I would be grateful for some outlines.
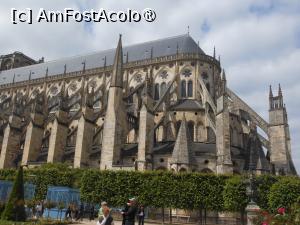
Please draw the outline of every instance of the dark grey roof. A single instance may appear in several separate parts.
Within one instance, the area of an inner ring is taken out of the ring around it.
[[[170,141],[166,142],[159,142],[155,143],[154,148],[153,146],[153,150],[154,154],[159,154],[157,155],[164,154],[172,154],[173,149],[175,144],[175,141]]]
[[[201,153],[209,153],[216,154],[216,144],[214,143],[209,143],[197,142],[193,142],[192,144],[192,148],[194,152]]]
[[[128,143],[130,144],[126,144],[123,146],[122,153],[121,153],[123,157],[126,156],[136,156],[136,155],[138,151],[138,144],[136,143]]]
[[[48,76],[51,76],[59,74],[63,74],[66,66],[66,73],[80,71],[83,69],[83,62],[85,62],[85,69],[91,69],[105,66],[104,65],[104,59],[106,56],[106,65],[109,66],[113,64],[115,49],[110,49],[108,50],[100,51],[85,55],[61,59],[18,68],[7,70],[0,72],[0,85],[12,83],[14,75],[15,73],[15,82],[27,81],[31,72],[31,79],[35,79],[45,77],[46,71],[48,67]],[[196,53],[205,54],[197,44],[190,36],[185,34],[183,35],[137,44],[131,45],[123,48],[123,61],[127,61],[126,56],[128,52],[128,62],[130,62],[147,59],[151,58],[151,48],[152,50],[152,58],[176,54],[178,45],[178,53]]]
[[[196,100],[192,99],[182,99],[178,101],[177,102],[177,103],[171,107],[171,110],[178,111],[184,111],[188,110],[197,111],[204,109],[204,108],[200,102]]]

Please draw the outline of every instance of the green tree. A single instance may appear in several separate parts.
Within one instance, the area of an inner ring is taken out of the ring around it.
[[[242,178],[238,176],[234,176],[226,180],[225,186],[223,191],[224,205],[224,210],[227,211],[236,212],[240,212],[242,221],[243,221],[244,216],[245,212],[245,208],[248,202],[248,198],[246,194],[246,185]]]
[[[268,210],[269,209],[268,198],[272,185],[278,181],[278,177],[276,177],[272,175],[263,175],[255,177],[255,183],[254,181],[255,189],[256,191],[257,189],[257,194],[255,199],[254,199],[257,204],[258,204],[260,208],[264,210]]]
[[[23,172],[23,168],[21,165],[18,170],[13,186],[12,190],[10,194],[9,199],[6,205],[1,217],[3,220],[18,221],[24,221],[26,220],[26,216],[24,204],[24,193]]]
[[[293,203],[295,203],[300,195],[300,179],[296,177],[282,177],[277,183],[273,184],[270,190],[269,197],[269,203],[270,209],[275,212],[278,208],[283,207],[289,209]]]

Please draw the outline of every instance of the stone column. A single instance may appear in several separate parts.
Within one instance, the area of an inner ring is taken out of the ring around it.
[[[77,136],[76,143],[74,161],[74,168],[77,168],[84,167],[88,166],[89,158],[89,153],[91,149],[93,144],[94,126],[93,122],[91,120],[93,114],[93,110],[87,107],[82,110],[82,115],[78,122]]]
[[[250,201],[247,206],[246,208],[247,220],[247,225],[255,225],[253,221],[258,215],[258,214],[260,210],[259,206],[254,202],[252,201]]]
[[[227,104],[227,100],[226,96],[222,96],[217,99],[217,105],[216,126],[216,137],[217,159],[217,174],[229,174],[233,173],[233,169],[231,157],[230,142],[230,119],[229,112]]]
[[[36,161],[37,158],[41,149],[44,128],[43,127],[43,123],[44,117],[42,114],[38,113],[32,113],[31,116],[31,120],[27,128],[25,141],[23,154],[22,159],[22,164],[24,165],[28,164],[28,162],[32,161]]]
[[[57,112],[56,113],[56,119],[54,120],[49,141],[49,148],[48,152],[47,163],[61,162],[63,157],[64,151],[66,145],[66,141],[68,132],[67,117],[68,113],[61,110]]]
[[[147,169],[147,165],[146,161],[151,157],[151,155],[153,148],[153,133],[154,121],[153,114],[147,111],[145,104],[144,103],[140,111],[139,132],[138,154],[137,163],[137,169],[142,171],[146,169]]]
[[[9,117],[9,121],[4,131],[4,133],[2,147],[0,158],[0,169],[7,168],[11,168],[16,166],[13,163],[13,162],[20,147],[21,126],[21,118],[16,115],[12,115]]]

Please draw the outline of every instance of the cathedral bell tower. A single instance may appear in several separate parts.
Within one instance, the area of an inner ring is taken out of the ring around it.
[[[270,85],[269,100],[269,126],[268,130],[270,143],[270,161],[273,167],[273,171],[277,174],[295,174],[296,172],[293,163],[291,159],[291,149],[289,128],[287,114],[285,106],[283,102],[283,98],[282,91],[279,84],[278,95],[273,97],[272,89]]]

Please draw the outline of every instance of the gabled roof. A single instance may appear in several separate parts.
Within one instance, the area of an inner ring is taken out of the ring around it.
[[[193,162],[194,158],[192,154],[192,143],[189,132],[187,128],[186,120],[184,116],[180,126],[175,144],[170,163],[173,164],[186,164],[191,165],[189,164],[194,164]]]
[[[171,106],[171,109],[169,110],[180,111],[184,111],[189,110],[196,111],[203,110],[205,109],[202,104],[198,101],[193,99],[180,99],[175,105]]]
[[[28,80],[31,73],[31,79],[42,78],[46,76],[46,72],[48,69],[48,76],[72,72],[83,71],[83,65],[85,62],[85,69],[90,69],[104,67],[105,57],[107,66],[113,65],[115,53],[115,49],[110,49],[108,50],[100,51],[80,56],[76,56],[37,64],[13,69],[0,72],[0,85],[12,83],[15,74],[15,82],[19,82]],[[157,57],[172,55],[179,53],[194,53],[205,54],[201,48],[197,44],[188,34],[166,38],[123,47],[123,62],[130,62],[148,59]]]

